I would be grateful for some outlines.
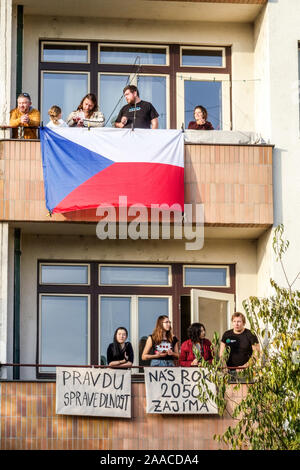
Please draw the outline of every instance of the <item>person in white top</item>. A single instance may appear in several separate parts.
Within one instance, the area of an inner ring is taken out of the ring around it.
[[[68,127],[66,123],[62,119],[62,111],[60,107],[56,105],[54,105],[49,109],[48,113],[50,120],[48,124],[47,123],[47,127],[54,129],[58,127]]]

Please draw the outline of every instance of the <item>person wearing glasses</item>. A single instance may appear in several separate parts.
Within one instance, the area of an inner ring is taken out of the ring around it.
[[[36,126],[37,128],[40,124],[40,112],[36,109],[31,106],[31,99],[29,93],[20,93],[17,99],[17,107],[10,111],[10,120],[9,125],[13,127],[12,132],[12,138],[19,138],[18,128],[24,127],[24,139],[37,139],[37,129],[29,128],[28,127]]]
[[[156,325],[152,334],[148,336],[142,355],[142,360],[144,361],[151,360],[150,366],[162,366],[167,367],[174,366],[174,360],[179,358],[179,354],[178,341],[177,337],[173,335],[170,321],[168,316],[162,315],[157,318]]]
[[[200,105],[197,105],[194,109],[194,115],[195,121],[191,121],[188,126],[188,129],[195,130],[214,130],[213,126],[212,126],[211,122],[207,121],[207,115],[208,115],[207,111],[205,107]]]
[[[180,366],[185,367],[198,366],[198,361],[195,356],[195,350],[199,351],[203,359],[211,364],[212,358],[212,345],[210,341],[205,338],[206,331],[204,325],[200,323],[194,323],[189,326],[187,333],[188,333],[188,340],[182,343],[181,348],[179,360]]]

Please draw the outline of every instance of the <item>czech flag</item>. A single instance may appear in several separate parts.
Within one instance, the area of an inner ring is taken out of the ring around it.
[[[184,202],[184,142],[183,133],[177,130],[125,129],[97,128],[60,128],[53,130],[47,127],[42,127],[40,131],[43,165],[46,206],[51,213],[60,213],[84,209],[95,208],[104,203],[115,206],[119,206],[119,196],[127,196],[127,207],[133,204],[147,206],[166,204],[170,207],[174,204],[180,205],[183,212]]]

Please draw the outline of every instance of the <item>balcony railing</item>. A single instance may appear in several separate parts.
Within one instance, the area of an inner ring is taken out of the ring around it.
[[[272,225],[273,221],[272,172],[272,145],[209,144],[193,144],[185,143],[185,204],[204,204],[206,226],[255,227],[266,228]],[[50,218],[45,205],[43,175],[40,142],[33,140],[0,140],[0,221],[29,221],[66,222],[99,221],[96,215],[96,209],[77,211],[61,214],[54,214]]]

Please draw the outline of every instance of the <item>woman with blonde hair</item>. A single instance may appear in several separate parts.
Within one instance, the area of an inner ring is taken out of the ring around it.
[[[153,366],[163,366],[167,367],[174,366],[174,360],[179,358],[178,339],[172,333],[171,323],[167,315],[160,315],[158,318],[152,334],[148,336],[143,352],[142,357],[142,361],[151,360],[150,365]]]
[[[58,127],[68,127],[66,123],[62,119],[62,111],[60,107],[56,105],[54,105],[49,109],[48,113],[50,120],[48,124],[47,123],[47,127],[54,129]]]

